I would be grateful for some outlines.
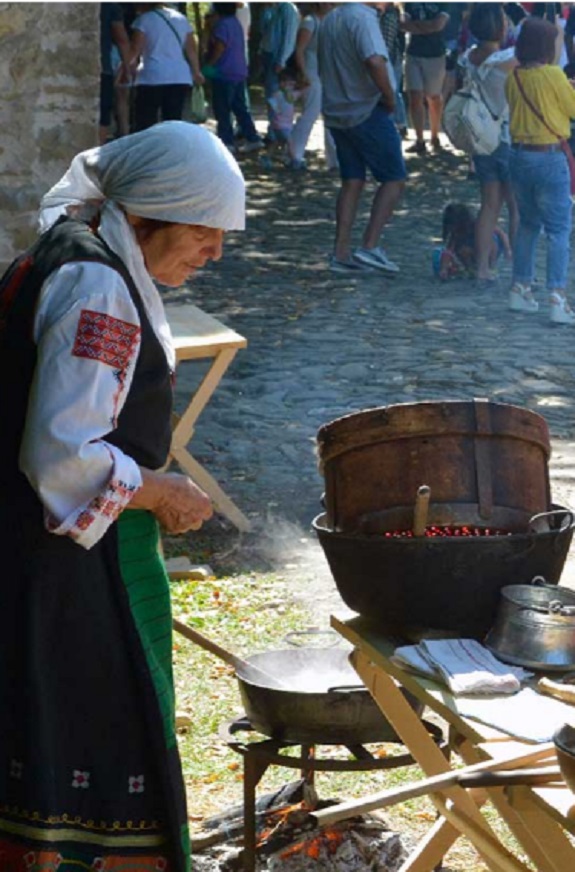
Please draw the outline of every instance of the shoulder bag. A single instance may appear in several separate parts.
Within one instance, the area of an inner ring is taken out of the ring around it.
[[[526,94],[520,80],[517,69],[512,72],[520,94],[527,106],[552,135],[556,137],[567,160],[570,177],[570,193],[575,195],[575,158],[568,141],[555,132],[549,125],[539,110],[535,107]]]

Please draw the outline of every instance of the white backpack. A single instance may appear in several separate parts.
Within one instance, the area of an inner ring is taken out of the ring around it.
[[[449,100],[444,110],[443,117],[443,125],[445,132],[454,147],[470,155],[488,155],[494,152],[501,140],[501,131],[503,119],[495,115],[488,106],[484,98],[478,81],[473,77],[469,76],[466,85],[456,92]]]

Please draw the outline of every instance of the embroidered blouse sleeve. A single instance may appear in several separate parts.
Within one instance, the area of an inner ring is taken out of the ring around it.
[[[42,290],[35,320],[35,338],[38,356],[20,455],[20,467],[43,503],[46,527],[56,535],[68,535],[85,548],[90,548],[101,538],[141,485],[141,475],[137,464],[104,438],[114,427],[130,386],[140,343],[140,325],[138,315],[122,277],[110,267],[97,263],[66,264],[47,280]]]

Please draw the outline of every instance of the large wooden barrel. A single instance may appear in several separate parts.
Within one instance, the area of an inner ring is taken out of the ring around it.
[[[512,530],[525,530],[530,516],[550,510],[551,502],[548,465],[551,449],[548,428],[543,417],[524,408],[482,400],[432,402],[395,405],[367,410],[338,419],[321,427],[317,436],[319,459],[325,482],[326,527],[340,531],[366,530],[366,520],[381,515],[388,530],[396,515],[398,524],[408,526],[418,488],[424,484],[430,486],[434,523],[457,523],[487,526],[504,526]]]

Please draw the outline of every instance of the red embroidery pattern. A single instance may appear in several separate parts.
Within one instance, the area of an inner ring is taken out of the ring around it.
[[[123,509],[137,488],[118,479],[113,479],[109,482],[106,492],[94,498],[87,507],[78,515],[74,527],[70,531],[70,536],[76,540],[79,531],[85,531],[92,525],[98,516],[104,516],[114,521]]]
[[[116,369],[124,370],[131,361],[141,334],[141,330],[139,326],[132,324],[102,313],[84,309],[81,313],[74,344],[72,351],[72,356],[96,360]]]

